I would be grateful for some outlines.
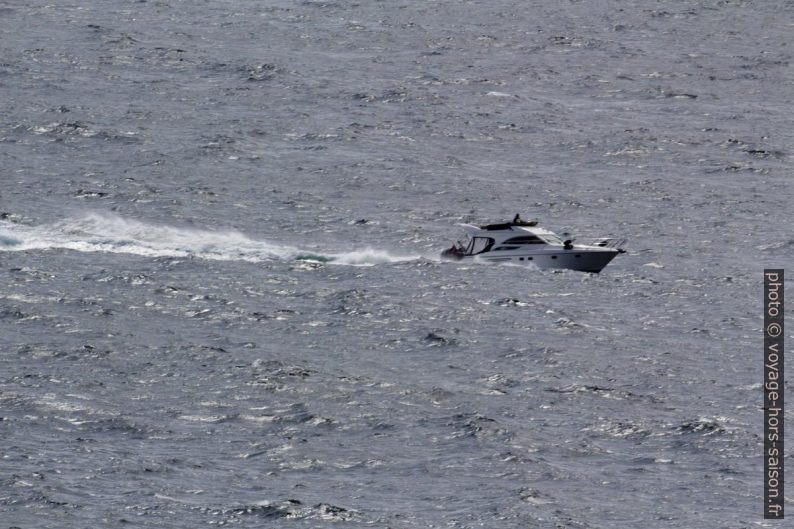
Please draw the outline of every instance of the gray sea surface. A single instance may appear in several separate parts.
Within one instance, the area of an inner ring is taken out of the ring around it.
[[[794,4],[786,1],[349,1],[3,0],[0,11],[0,527],[77,529],[122,527],[441,528],[783,527],[762,519],[762,269],[789,265],[794,257],[792,163],[794,139]],[[561,234],[626,237],[628,250],[598,274],[438,260],[439,252],[459,237],[458,223],[504,222],[518,212]]]

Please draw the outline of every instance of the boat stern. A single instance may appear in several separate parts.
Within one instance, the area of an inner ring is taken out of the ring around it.
[[[440,255],[441,259],[452,260],[459,260],[463,259],[463,254],[456,245],[454,245],[442,251]]]

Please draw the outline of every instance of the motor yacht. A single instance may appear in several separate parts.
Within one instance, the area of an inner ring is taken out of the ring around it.
[[[442,258],[459,260],[476,259],[492,262],[507,262],[517,264],[530,264],[542,269],[553,268],[569,269],[594,273],[598,273],[617,255],[626,252],[620,247],[625,243],[625,239],[599,238],[583,243],[575,243],[570,239],[564,240],[553,232],[538,226],[536,221],[530,222],[513,222],[487,225],[478,227],[470,224],[461,224],[466,236],[454,245],[441,253]]]

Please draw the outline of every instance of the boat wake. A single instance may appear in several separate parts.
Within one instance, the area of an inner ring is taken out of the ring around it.
[[[196,258],[212,260],[260,262],[279,260],[283,261],[300,260],[342,265],[363,266],[417,260],[419,256],[396,256],[385,251],[369,248],[342,253],[324,253],[253,239],[239,232],[231,230],[203,230],[150,224],[109,214],[90,213],[80,217],[67,219],[47,225],[29,226],[0,220],[0,251],[21,251],[63,249],[84,252],[101,252],[131,254],[152,257]]]

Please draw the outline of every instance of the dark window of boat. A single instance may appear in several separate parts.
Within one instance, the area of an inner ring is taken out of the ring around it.
[[[512,250],[519,249],[519,246],[501,246],[496,248],[492,251],[497,251]]]
[[[505,244],[547,244],[543,240],[536,236],[532,235],[523,236],[515,237],[508,239],[503,242]]]

